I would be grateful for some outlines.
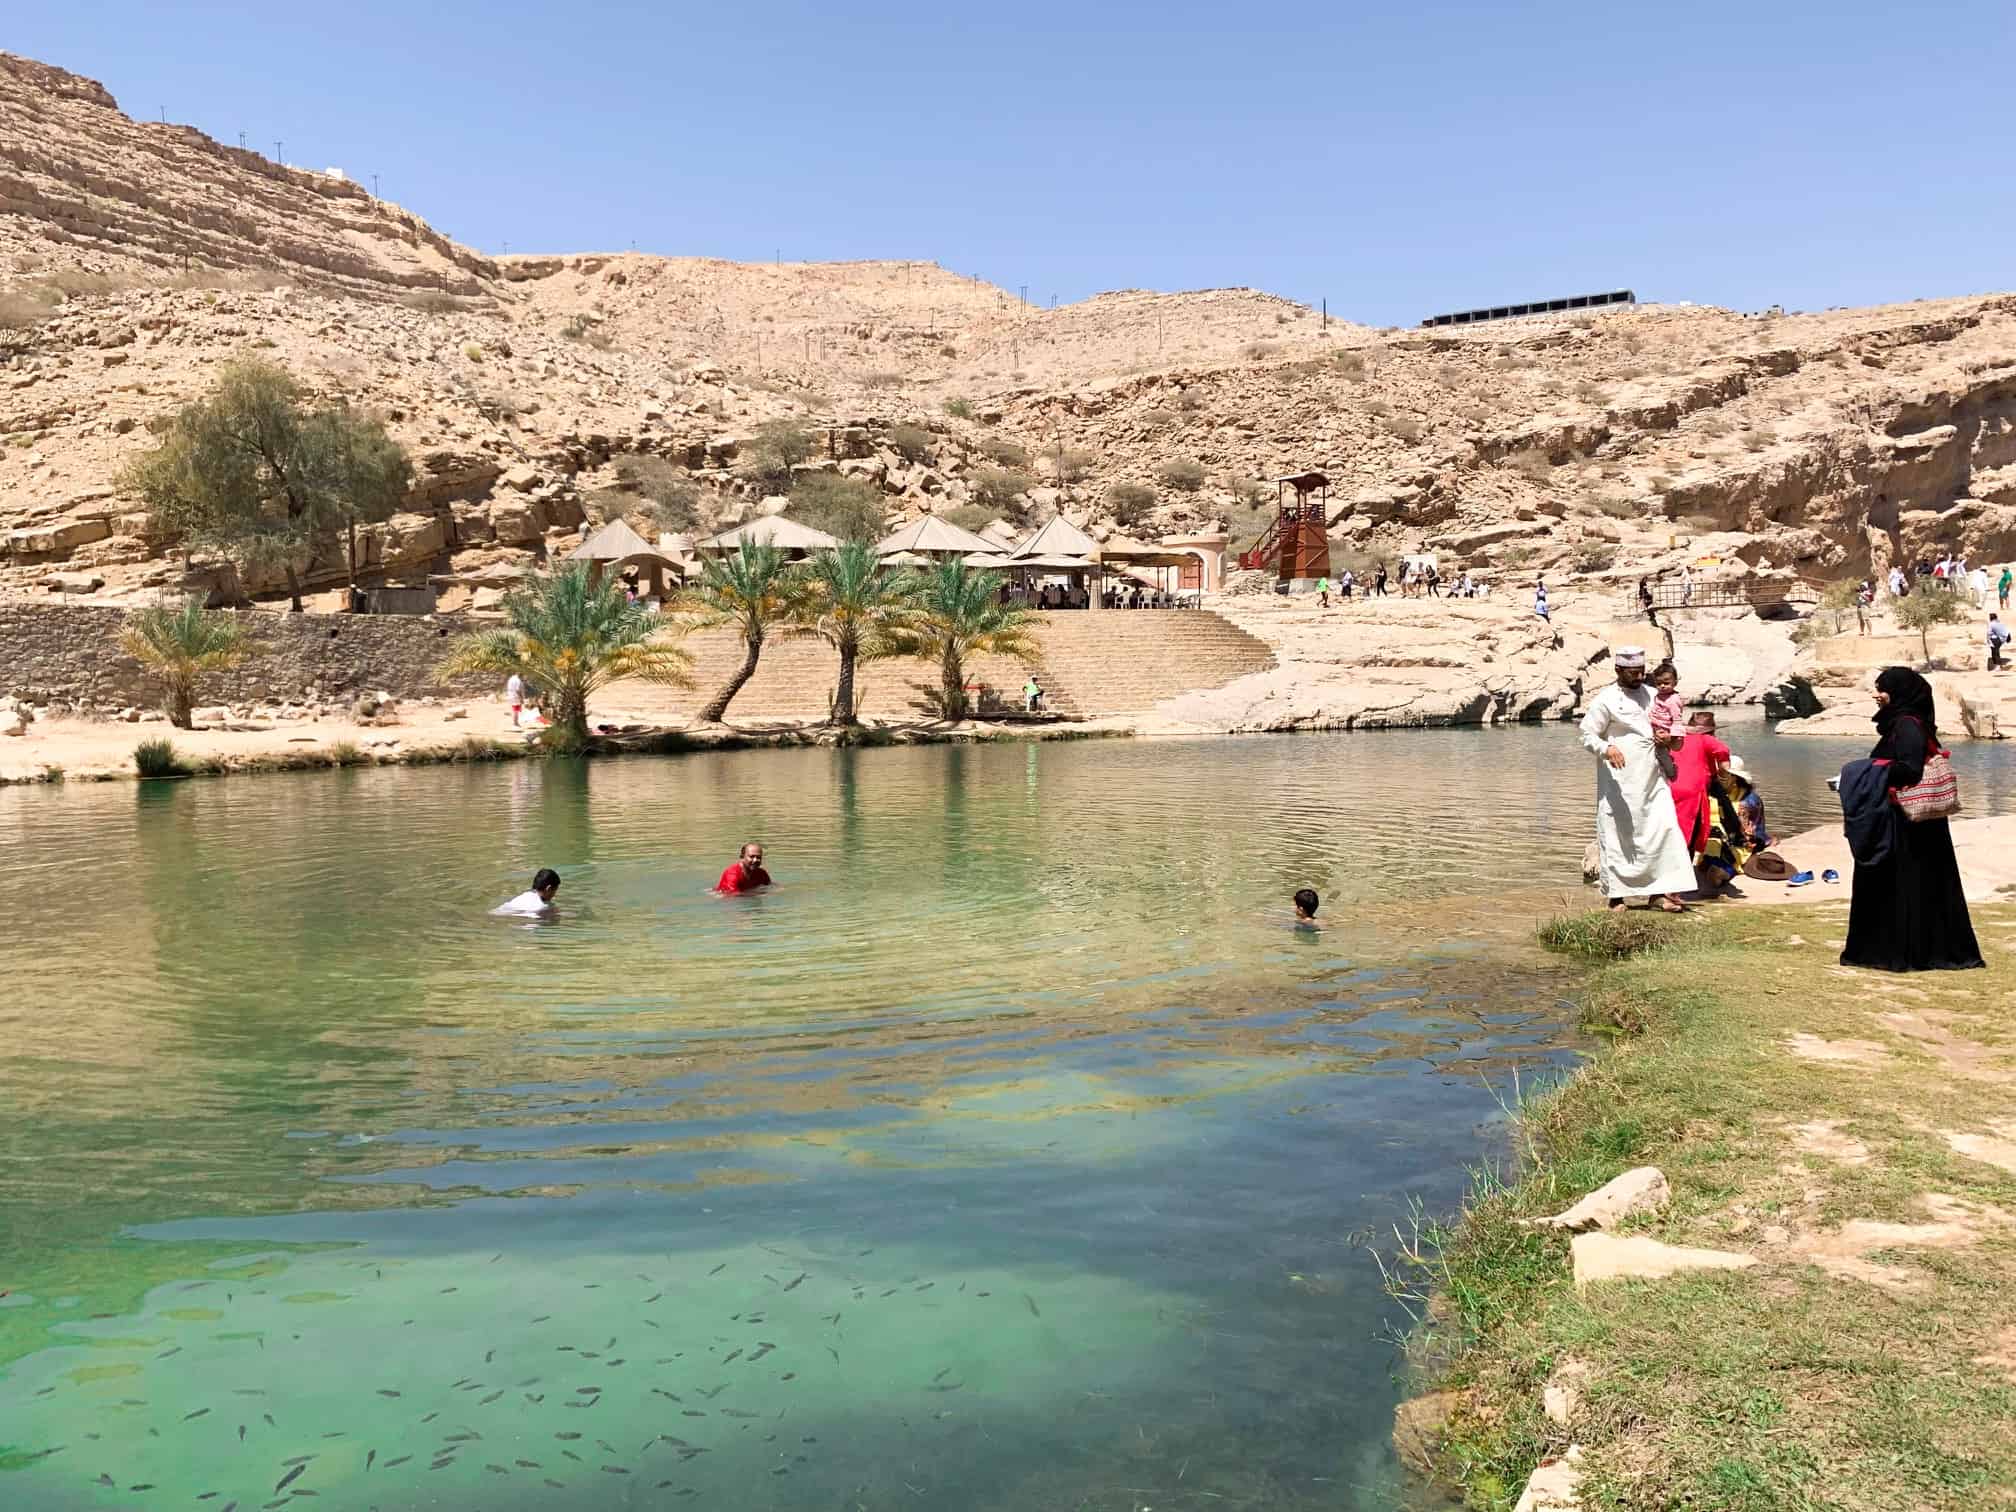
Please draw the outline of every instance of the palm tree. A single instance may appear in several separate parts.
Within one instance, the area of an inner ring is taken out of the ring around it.
[[[799,614],[804,598],[804,582],[781,547],[744,541],[730,554],[703,558],[702,579],[688,599],[700,608],[706,625],[735,625],[745,643],[745,660],[697,716],[703,724],[721,722],[733,698],[755,673],[765,640],[771,629],[787,625]]]
[[[245,630],[234,616],[210,612],[199,597],[191,597],[172,605],[156,605],[140,610],[120,632],[121,648],[157,677],[163,686],[163,708],[172,726],[190,730],[198,675],[204,672],[225,669],[242,661],[250,651]]]
[[[600,578],[585,561],[536,578],[505,596],[501,606],[507,626],[466,636],[455,644],[439,669],[444,677],[482,672],[519,674],[547,695],[550,726],[545,739],[561,749],[579,749],[588,739],[587,707],[590,696],[613,681],[632,679],[673,686],[690,686],[688,653],[663,638],[668,626],[643,605],[630,603],[614,578]]]
[[[937,660],[941,674],[941,706],[948,720],[965,717],[964,660],[972,654],[993,653],[1033,662],[1039,655],[1029,610],[1000,603],[1001,574],[970,570],[957,559],[947,559],[907,577],[901,585],[914,604],[890,639],[897,653]]]
[[[811,557],[805,566],[809,593],[802,609],[805,631],[826,641],[839,655],[839,673],[830,716],[834,723],[849,727],[859,723],[855,684],[856,663],[890,653],[890,634],[910,599],[906,580],[885,573],[872,545],[850,540]]]

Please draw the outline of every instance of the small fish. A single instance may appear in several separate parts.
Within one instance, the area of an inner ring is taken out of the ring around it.
[[[456,1292],[459,1288],[455,1286],[451,1286],[446,1288],[442,1288],[438,1294],[444,1295]]]
[[[757,1418],[760,1414],[732,1408],[721,1409],[722,1415],[730,1418],[747,1420]]]
[[[604,1465],[599,1468],[605,1473],[624,1475],[628,1475],[632,1473],[630,1470],[624,1467],[613,1465]]]
[[[809,1273],[801,1273],[796,1278],[782,1287],[784,1292],[792,1291],[808,1278]]]
[[[822,1320],[837,1325],[842,1315],[837,1309],[834,1314],[825,1316]]]
[[[592,1396],[600,1394],[602,1388],[596,1385],[575,1388],[576,1395],[582,1395]]]
[[[551,1478],[545,1478],[544,1483],[547,1487],[555,1489],[565,1489],[564,1483]]]
[[[420,1421],[423,1424],[430,1423],[436,1419],[439,1415],[438,1410],[425,1415]]]
[[[391,1398],[395,1399],[401,1397],[402,1393],[396,1390],[380,1388],[376,1393],[382,1397]]]
[[[295,1480],[305,1473],[306,1463],[298,1463],[276,1483],[274,1489],[276,1493],[283,1490]]]
[[[564,1456],[578,1463],[583,1463],[581,1456],[569,1449],[563,1449],[562,1452]]]
[[[950,1373],[952,1367],[944,1367],[934,1374],[932,1378],[934,1383],[941,1380]]]
[[[549,1321],[552,1315],[541,1315],[530,1320],[533,1324],[537,1324]]]
[[[500,1251],[489,1263],[494,1264],[502,1260],[502,1254]]]
[[[722,1360],[724,1364],[731,1363],[743,1354],[743,1350],[738,1348]]]
[[[466,1430],[457,1434],[446,1436],[444,1442],[453,1444],[480,1440],[482,1436],[473,1430]]]
[[[691,1409],[686,1409],[681,1415],[697,1418],[707,1416],[706,1411]]]
[[[435,1459],[430,1466],[430,1470],[438,1470],[454,1463],[454,1457],[452,1454]]]
[[[484,1363],[488,1364],[493,1363],[496,1351],[493,1348],[485,1352]]]
[[[726,1268],[726,1262],[722,1262],[707,1273],[710,1277],[717,1274],[722,1270]]]
[[[395,1468],[411,1461],[413,1456],[409,1454],[387,1461],[387,1465],[388,1469]]]
[[[786,1372],[780,1378],[781,1381],[788,1382],[793,1380],[797,1377],[795,1372]]]
[[[651,1388],[652,1392],[675,1402],[683,1402],[683,1398],[672,1392],[659,1388]]]
[[[492,1463],[484,1465],[487,1471],[501,1475],[508,1476],[510,1472],[503,1466]]]
[[[530,1469],[542,1468],[539,1462],[532,1461],[525,1459],[518,1459],[513,1461],[516,1467]]]
[[[479,1405],[489,1405],[500,1399],[505,1392],[501,1389],[491,1393],[479,1401]]]
[[[662,1299],[663,1293],[661,1292],[650,1297],[645,1300],[645,1305],[649,1305]]]
[[[1029,1294],[1023,1293],[1024,1299],[1031,1314],[1039,1318],[1042,1316],[1040,1310],[1033,1298]]]
[[[214,1499],[222,1493],[210,1491],[201,1494],[195,1499],[200,1502]]]
[[[703,1389],[700,1394],[711,1401],[726,1389],[726,1382],[711,1389]]]
[[[378,1452],[374,1448],[367,1453],[366,1469],[368,1474],[372,1468]]]
[[[156,1355],[155,1358],[160,1359],[165,1359],[181,1352],[183,1346],[175,1346]]]
[[[275,1421],[270,1413],[263,1413],[262,1418],[269,1427],[278,1427]]]
[[[642,1322],[647,1326],[655,1328],[661,1327],[658,1323],[650,1319],[643,1319]]]
[[[238,1426],[238,1437],[241,1444],[244,1442],[247,1430],[243,1423]]]
[[[880,1294],[883,1299],[894,1295],[900,1290],[900,1287],[894,1287]]]
[[[926,1390],[936,1393],[945,1393],[963,1389],[963,1382],[955,1381],[939,1385],[926,1386]]]
[[[773,1342],[759,1341],[759,1348],[749,1356],[752,1363],[762,1358],[770,1352],[774,1351],[776,1347]]]
[[[824,1346],[837,1364],[840,1360],[840,1356],[838,1351],[832,1346],[828,1345]]]
[[[545,1393],[536,1393],[526,1392],[524,1395],[526,1400],[535,1404],[543,1404],[545,1397]]]
[[[313,1461],[316,1456],[311,1454],[287,1459],[281,1462],[284,1468],[304,1465]]]
[[[916,1292],[921,1292],[925,1290],[931,1289],[935,1286],[935,1282],[926,1282],[912,1289]]]
[[[575,1441],[580,1439],[582,1435],[578,1433],[566,1432],[557,1432],[554,1436],[557,1440],[566,1441]]]
[[[109,1473],[101,1473],[97,1478],[97,1484],[108,1487],[116,1487],[116,1484]]]

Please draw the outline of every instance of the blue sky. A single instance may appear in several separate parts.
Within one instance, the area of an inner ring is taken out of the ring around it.
[[[0,45],[102,80],[132,116],[166,116],[309,167],[339,166],[484,251],[640,250],[746,259],[919,258],[1065,302],[1108,288],[1254,285],[1377,324],[1409,324],[1434,311],[1623,286],[1650,298],[1809,309],[2016,287],[2016,131],[2008,112],[2016,3],[1962,0],[1916,10],[1862,3],[1352,4],[654,4],[352,0],[343,6],[34,0],[10,14]]]

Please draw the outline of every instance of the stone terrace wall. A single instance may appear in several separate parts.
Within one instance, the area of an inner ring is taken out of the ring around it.
[[[462,694],[487,690],[495,679],[482,678],[445,682],[434,674],[450,640],[469,626],[454,616],[392,617],[251,612],[242,616],[254,631],[256,651],[240,668],[204,677],[198,696],[203,703],[239,703],[261,698],[299,697],[313,685],[328,699],[348,691],[385,690],[401,697]],[[113,708],[155,702],[159,691],[116,641],[128,611],[110,607],[0,601],[0,692],[34,700]]]

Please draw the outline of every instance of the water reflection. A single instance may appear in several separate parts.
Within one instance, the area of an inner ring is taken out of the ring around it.
[[[0,1133],[0,1493],[10,1509],[288,1502],[305,1490],[326,1506],[548,1507],[660,1505],[1391,1506],[1387,1305],[1351,1233],[1398,1216],[1412,1194],[1446,1204],[1498,1118],[1497,1089],[1568,1055],[1556,1005],[1565,983],[1524,939],[1586,837],[1588,772],[1545,733],[843,752],[413,771],[0,794],[17,918],[2,942]],[[1788,830],[1835,753],[1742,744]],[[533,930],[484,917],[542,864],[566,875],[562,920]],[[766,842],[778,892],[724,903],[705,889],[744,838]],[[1325,893],[1323,934],[1288,929],[1288,893],[1310,883]]]

